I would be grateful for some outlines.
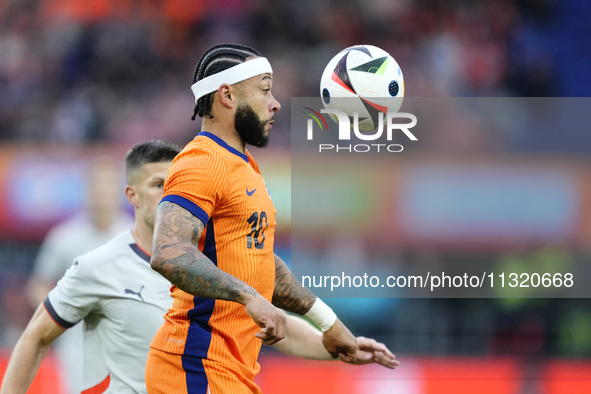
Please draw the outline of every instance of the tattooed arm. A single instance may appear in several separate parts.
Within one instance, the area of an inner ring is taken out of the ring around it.
[[[250,286],[237,278],[221,270],[195,246],[204,231],[204,223],[179,205],[169,202],[164,202],[158,206],[155,220],[151,264],[152,268],[162,275],[178,288],[195,296],[237,302],[245,305],[246,311],[262,330],[256,334],[266,344],[272,344],[283,338],[285,330],[285,316],[255,290]]]
[[[310,290],[302,286],[295,276],[291,272],[285,263],[276,255],[274,255],[275,263],[275,287],[272,302],[276,307],[301,315],[305,315],[315,303],[317,298]],[[341,357],[343,361],[351,363],[357,363],[357,351],[358,349],[355,338],[345,325],[337,318],[333,326],[322,334],[322,342],[326,350],[330,353],[333,358]]]
[[[308,289],[303,287],[284,262],[276,255],[274,255],[275,263],[275,287],[272,302],[276,307],[301,315],[303,315],[308,312],[316,300],[317,297]]]
[[[197,296],[239,302],[243,304],[249,299],[258,297],[258,293],[245,283],[219,269],[198,249],[196,245],[204,230],[204,223],[179,205],[169,202],[163,202],[157,209],[153,242],[151,264],[152,268],[168,279],[173,284],[185,292]]]

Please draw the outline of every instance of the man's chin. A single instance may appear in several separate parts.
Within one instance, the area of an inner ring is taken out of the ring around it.
[[[263,142],[256,146],[259,148],[266,148],[268,145],[268,141],[269,143],[268,139],[265,139]]]
[[[257,144],[251,144],[254,146],[258,148],[264,148],[268,146],[269,139],[267,133],[265,133],[264,135],[263,133],[263,138],[259,140]]]

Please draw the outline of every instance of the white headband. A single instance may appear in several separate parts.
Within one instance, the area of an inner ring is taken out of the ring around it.
[[[210,93],[217,91],[222,84],[232,85],[258,75],[273,72],[270,64],[266,58],[262,57],[259,57],[237,65],[225,70],[202,79],[191,86],[191,88],[195,96],[195,103],[202,97]]]

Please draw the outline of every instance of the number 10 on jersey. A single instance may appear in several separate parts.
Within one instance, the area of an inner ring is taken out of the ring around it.
[[[256,249],[261,249],[264,247],[265,237],[264,232],[268,225],[267,215],[265,211],[259,212],[254,212],[247,220],[248,224],[250,225],[251,231],[247,236],[247,248],[252,249],[254,238],[254,245]]]

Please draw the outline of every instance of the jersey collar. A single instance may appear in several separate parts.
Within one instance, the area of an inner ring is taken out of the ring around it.
[[[238,156],[244,160],[248,163],[248,158],[246,154],[242,153],[236,149],[227,144],[226,142],[219,137],[218,136],[206,131],[201,131],[203,132],[198,133],[198,136],[204,136],[210,138],[220,146],[224,148],[229,151],[229,152]]]
[[[145,261],[149,263],[150,263],[151,256],[142,249],[137,243],[132,243],[134,244],[129,244],[130,248],[141,258]]]

